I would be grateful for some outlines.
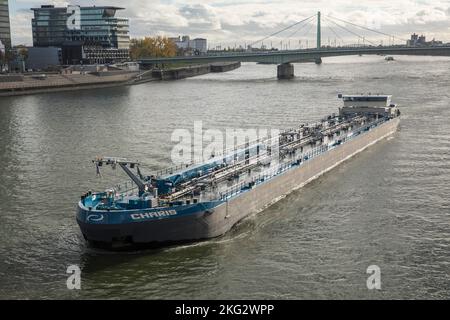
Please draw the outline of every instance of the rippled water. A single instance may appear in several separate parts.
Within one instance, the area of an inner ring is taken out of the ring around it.
[[[324,65],[300,64],[295,66],[297,78],[292,81],[276,81],[276,66],[244,64],[242,68],[225,74],[212,74],[175,82],[153,83],[130,87],[5,98],[0,99],[0,298],[208,298],[343,299],[416,298],[450,298],[450,58],[401,57],[389,64],[381,57],[324,58]],[[203,120],[205,128],[291,127],[337,111],[341,103],[335,98],[338,92],[348,93],[367,92],[391,93],[402,108],[403,116],[400,130],[393,138],[380,143],[257,215],[245,220],[224,237],[188,246],[126,253],[110,253],[87,248],[81,236],[75,220],[75,207],[80,194],[93,187],[101,189],[124,177],[115,172],[99,181],[89,160],[97,155],[114,155],[140,159],[153,169],[168,166],[172,145],[170,138],[174,128],[193,129],[193,121]],[[82,269],[82,291],[66,290],[66,267],[77,263]],[[368,291],[366,267],[376,264],[381,267],[382,291]]]

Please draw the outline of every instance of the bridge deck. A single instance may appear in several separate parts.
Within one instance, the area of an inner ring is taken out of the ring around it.
[[[143,65],[147,65],[169,63],[200,63],[223,62],[231,61],[248,62],[257,62],[279,64],[297,62],[318,58],[340,56],[365,54],[364,55],[374,54],[395,55],[411,55],[434,56],[450,56],[450,46],[422,47],[410,47],[404,46],[380,47],[366,46],[368,47],[348,48],[350,47],[332,48],[311,49],[301,50],[275,51],[252,53],[245,52],[239,53],[216,55],[210,55],[183,57],[162,58],[147,58],[138,60]]]

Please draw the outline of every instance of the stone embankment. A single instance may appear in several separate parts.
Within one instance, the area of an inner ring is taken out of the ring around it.
[[[152,77],[161,80],[177,80],[206,74],[211,73],[227,72],[238,68],[241,66],[241,62],[226,62],[222,63],[218,63],[197,65],[182,67],[166,69],[160,69],[152,71]]]
[[[134,85],[152,81],[165,80],[175,80],[202,75],[212,72],[226,72],[240,67],[240,62],[234,62],[232,63],[219,63],[203,65],[198,65],[158,70],[153,70],[137,72],[122,71],[95,72],[83,74],[61,74],[55,73],[22,75],[18,74],[4,75],[0,75],[0,96],[13,96],[40,93],[75,90],[100,88],[129,85]]]

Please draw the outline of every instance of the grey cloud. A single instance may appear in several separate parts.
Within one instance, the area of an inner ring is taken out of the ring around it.
[[[266,16],[267,14],[266,12],[259,11],[257,12],[256,12],[251,16],[255,18]]]
[[[188,5],[182,6],[179,10],[180,14],[189,19],[209,19],[212,13],[211,11],[207,9],[204,5],[198,4],[196,5]]]
[[[216,30],[222,28],[220,20],[217,16],[213,9],[211,9],[204,5],[200,4],[196,4],[194,5],[188,5],[182,6],[179,10],[180,15],[184,17],[188,22],[189,28],[196,30],[201,30],[205,31],[209,29]]]
[[[414,0],[400,0],[396,1],[380,0],[375,3],[370,0],[361,0],[358,4],[352,0],[340,0],[332,2],[305,0],[301,2],[292,0],[188,0],[150,0],[146,1],[138,0],[129,0],[125,2],[116,0],[95,0],[95,5],[115,5],[127,8],[117,14],[130,19],[131,37],[137,37],[160,34],[169,36],[183,34],[206,37],[212,42],[250,42],[281,29],[312,14],[321,7],[324,16],[329,14],[361,24],[374,23],[379,23],[381,31],[406,37],[413,32],[422,32],[426,34],[434,34],[443,40],[450,40],[450,18],[450,8],[447,0],[435,0],[431,3],[420,3]],[[31,18],[29,10],[21,8],[14,13],[12,20],[16,20],[13,26],[14,37],[18,43],[31,43]],[[55,2],[61,4],[66,0],[16,0],[22,8],[26,8],[42,4]],[[92,5],[93,0],[67,0],[70,4]]]
[[[423,17],[421,16],[426,16],[427,14],[425,10],[422,10],[418,12],[417,11],[416,16]]]

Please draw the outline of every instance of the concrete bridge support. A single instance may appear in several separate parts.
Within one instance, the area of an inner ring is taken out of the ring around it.
[[[317,65],[318,65],[322,64],[322,58],[320,57],[316,58],[314,60]]]
[[[289,63],[286,63],[278,65],[277,70],[277,75],[278,79],[282,80],[283,79],[293,79],[294,77],[294,65]]]

